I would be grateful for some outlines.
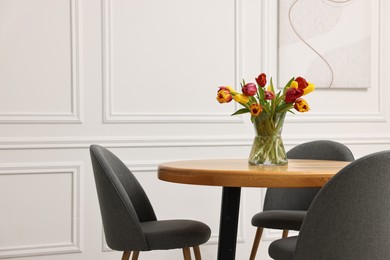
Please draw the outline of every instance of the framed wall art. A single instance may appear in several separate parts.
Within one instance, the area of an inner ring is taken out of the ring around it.
[[[296,76],[300,75],[315,82],[317,88],[354,88],[363,89],[372,87],[373,78],[377,77],[379,58],[379,27],[380,5],[379,0],[278,0],[277,13],[277,60],[278,82],[284,82],[292,75]]]

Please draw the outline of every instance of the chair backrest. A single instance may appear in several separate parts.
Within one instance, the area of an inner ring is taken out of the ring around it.
[[[90,145],[90,152],[94,175],[103,223],[107,245],[111,248],[117,250],[147,250],[148,246],[144,235],[141,229],[140,222],[157,220],[151,204],[145,192],[133,174],[120,159],[104,147],[97,145]]]
[[[269,188],[266,193],[263,210],[307,210],[309,207],[311,202],[320,190],[320,188]],[[354,161],[354,156],[348,147],[340,143],[328,140],[319,140],[305,143],[298,145],[287,152],[287,159],[300,159],[323,160],[350,161]]]
[[[313,201],[307,213],[299,234],[295,253],[293,259],[301,260],[318,259],[350,260],[381,259],[390,259],[390,151],[385,151],[366,156],[359,159],[344,168],[326,184]]]

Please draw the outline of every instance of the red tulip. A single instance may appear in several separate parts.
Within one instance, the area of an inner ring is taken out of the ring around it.
[[[298,77],[294,80],[298,83],[298,89],[305,89],[308,85],[307,81],[303,78],[302,77]]]
[[[255,78],[255,79],[257,83],[260,87],[264,87],[265,86],[267,82],[266,78],[266,74],[265,73],[261,73],[258,77],[259,78]]]
[[[295,102],[295,100],[303,95],[304,91],[302,89],[288,88],[285,94],[285,102],[287,103],[291,103]]]

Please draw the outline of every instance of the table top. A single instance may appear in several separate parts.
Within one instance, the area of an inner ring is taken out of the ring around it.
[[[169,162],[163,163],[158,166],[158,178],[165,181],[177,183],[201,185],[221,186],[228,187],[321,187],[341,169],[351,162],[341,161],[313,160],[303,160],[289,159],[287,165],[277,166],[257,166],[249,165],[247,159],[211,159],[209,160],[194,160]]]

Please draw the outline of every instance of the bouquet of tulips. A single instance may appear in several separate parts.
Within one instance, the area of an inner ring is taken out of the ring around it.
[[[229,86],[220,86],[217,95],[217,99],[219,103],[228,103],[233,100],[233,99],[244,107],[232,114],[233,115],[246,113],[250,113],[252,121],[253,122],[254,117],[260,115],[263,111],[271,114],[288,112],[293,112],[292,109],[293,108],[300,112],[306,112],[309,110],[309,106],[305,100],[301,98],[303,96],[313,91],[315,87],[314,84],[309,83],[302,77],[291,78],[282,90],[275,94],[275,89],[271,77],[270,85],[266,88],[267,80],[266,74],[262,73],[255,79],[257,84],[253,83],[247,83],[243,79],[241,86],[242,93],[237,92]]]
[[[282,90],[276,93],[273,83],[272,78],[268,87],[266,74],[262,73],[255,79],[257,84],[253,83],[247,83],[243,80],[241,84],[241,93],[236,92],[235,90],[228,86],[219,87],[217,98],[218,102],[223,103],[228,103],[233,100],[244,106],[231,115],[235,115],[247,113],[251,113],[251,120],[255,128],[256,134],[249,159],[249,164],[260,165],[279,165],[288,163],[281,136],[282,127],[286,113],[291,112],[293,108],[300,112],[305,112],[309,111],[309,104],[301,97],[315,90],[314,85],[308,82],[302,77],[291,78]]]

